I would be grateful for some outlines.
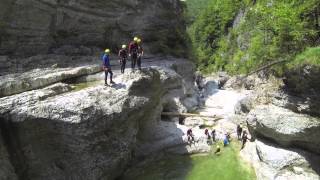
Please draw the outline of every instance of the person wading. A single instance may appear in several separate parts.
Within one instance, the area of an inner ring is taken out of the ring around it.
[[[122,45],[122,49],[120,50],[119,51],[118,55],[120,60],[118,61],[120,61],[121,71],[122,75],[124,73],[127,59],[128,55],[127,48],[126,50],[126,45]]]
[[[106,49],[102,59],[103,61],[103,69],[105,73],[105,83],[106,87],[108,85],[107,80],[108,74],[110,74],[110,83],[112,84],[116,83],[112,80],[113,74],[113,73],[111,69],[110,59],[109,54],[110,56],[110,50],[108,49]]]
[[[139,39],[137,40],[138,48],[138,52],[137,65],[139,70],[141,70],[141,61],[142,57],[144,54],[143,48],[142,47],[142,43],[141,39]]]
[[[131,56],[131,65],[132,71],[134,70],[137,62],[138,54],[138,43],[137,43],[139,38],[138,37],[134,37],[134,39],[129,45],[129,56]]]

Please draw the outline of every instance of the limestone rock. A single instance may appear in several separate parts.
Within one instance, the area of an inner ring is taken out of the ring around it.
[[[101,67],[98,65],[94,65],[92,66],[85,66],[74,68],[47,69],[36,69],[32,71],[19,74],[13,74],[4,76],[0,76],[0,97],[7,96],[43,87],[65,80],[81,76],[92,74],[101,71]]]
[[[144,44],[154,53],[158,53],[160,50],[158,46],[159,43],[163,45],[162,49],[173,49],[177,51],[184,48],[184,43],[180,43],[182,39],[181,33],[184,29],[181,16],[182,10],[181,2],[177,0],[149,1],[137,1],[125,0],[119,1],[115,0],[103,1],[80,0],[76,1],[69,0],[65,1],[49,0],[29,0],[11,1],[5,0],[1,3],[0,12],[0,23],[1,29],[0,54],[12,54],[26,56],[38,54],[45,54],[49,52],[55,52],[61,54],[71,54],[78,55],[92,53],[92,47],[104,48],[107,46],[116,50],[119,43],[128,42],[135,35],[139,35],[144,40]]]
[[[237,102],[237,104],[235,106],[235,112],[236,114],[249,113],[250,111],[253,107],[253,97],[248,96],[244,98]]]
[[[287,109],[282,108],[272,105],[262,105],[258,106],[250,112],[249,118],[247,119],[247,123],[252,134],[256,136],[271,139],[276,142],[286,147],[297,147],[311,151],[316,153],[320,153],[320,142],[319,138],[320,134],[320,120],[316,118],[307,115],[299,114],[293,112]],[[256,117],[252,116],[255,115]]]
[[[165,68],[145,68],[141,71],[128,72],[116,78],[117,84],[112,87],[104,87],[103,83],[80,90],[72,90],[71,85],[59,83],[46,87],[0,98],[0,111],[1,131],[5,128],[7,133],[1,133],[3,139],[13,143],[4,145],[5,150],[10,149],[10,153],[17,155],[20,158],[8,159],[1,148],[0,164],[9,164],[4,168],[0,168],[0,172],[9,177],[22,176],[27,179],[114,179],[122,172],[134,155],[140,154],[146,154],[178,146],[185,147],[184,130],[177,128],[178,122],[166,122],[160,120],[160,114],[164,107],[165,97],[174,95],[179,100],[170,103],[182,103],[174,106],[185,108],[183,103],[192,82],[182,82],[183,73],[191,74],[194,72],[182,71],[178,74],[175,70]],[[64,78],[71,72],[83,72],[77,68],[73,69],[69,71],[59,71],[49,74],[45,80],[53,83],[55,79]],[[21,171],[14,171],[9,167],[10,162],[15,169],[21,169]],[[38,70],[38,78],[43,77]],[[93,75],[98,79],[102,76]],[[138,147],[143,148],[144,153]],[[30,76],[30,80],[35,76]],[[184,86],[188,83],[188,88]]]
[[[317,173],[320,169],[320,167],[318,163],[320,159],[320,156],[313,154],[308,153],[304,151],[292,149],[283,149],[274,145],[256,140],[255,142],[251,143],[247,143],[245,148],[241,151],[241,156],[250,161],[255,169],[258,180],[267,180],[271,179],[280,180],[290,179],[297,180],[303,179],[310,180],[316,180],[320,178]]]

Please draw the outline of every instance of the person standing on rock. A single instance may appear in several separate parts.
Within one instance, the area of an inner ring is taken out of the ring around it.
[[[211,139],[211,137],[208,129],[205,129],[205,134],[207,137],[207,139]]]
[[[212,140],[215,141],[216,141],[216,132],[214,128],[211,133]]]
[[[194,142],[194,136],[192,132],[192,129],[191,128],[187,130],[187,134],[188,140],[189,143]]]
[[[127,48],[126,45],[122,45],[122,49],[119,51],[118,55],[120,60],[118,61],[120,61],[121,71],[122,75],[124,73],[127,59],[128,55],[127,49],[125,48]]]
[[[242,129],[241,125],[238,124],[237,127],[237,135],[239,141],[241,139]]]
[[[137,43],[139,38],[138,37],[134,37],[134,39],[129,45],[129,55],[131,58],[131,65],[132,71],[134,70],[137,62],[138,54],[138,43]]]
[[[242,139],[242,145],[241,150],[244,148],[246,143],[249,138],[248,137],[247,131],[244,130],[243,132]]]
[[[110,74],[110,83],[113,84],[114,84],[114,83],[113,79],[112,81],[113,73],[111,69],[110,59],[109,54],[110,56],[110,50],[108,49],[106,49],[102,59],[103,61],[103,69],[105,73],[105,83],[106,87],[108,85],[107,80],[108,74]]]
[[[138,45],[138,52],[137,65],[139,70],[141,70],[141,61],[142,57],[144,54],[143,48],[142,47],[142,43],[141,39],[138,39],[137,43]]]
[[[223,140],[224,147],[225,146],[229,145],[229,139],[226,133]]]

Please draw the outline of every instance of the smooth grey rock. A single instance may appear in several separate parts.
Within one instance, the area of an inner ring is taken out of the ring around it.
[[[38,69],[20,74],[13,74],[4,76],[0,76],[0,97],[8,96],[26,91],[35,89],[43,87],[65,80],[72,78],[78,77],[91,74],[96,73],[101,71],[101,67],[98,65],[94,65],[90,66],[84,66],[75,68],[45,69]]]
[[[272,105],[262,105],[257,107],[251,111],[247,120],[247,123],[252,134],[258,137],[262,137],[270,139],[286,147],[297,147],[311,151],[316,153],[320,153],[320,119],[312,117],[307,115],[295,113],[287,109],[282,108]],[[252,116],[255,115],[256,117]]]
[[[254,142],[248,142],[245,147],[240,153],[242,157],[250,162],[255,169],[258,180],[267,180],[271,179],[280,180],[288,180],[286,179],[299,180],[303,179],[310,180],[318,180],[320,177],[318,173],[320,169],[320,165],[317,163],[320,159],[319,155],[309,153],[304,151],[293,149],[283,149],[273,144],[267,143],[257,140]]]
[[[185,147],[182,130],[175,129],[181,133],[166,134],[162,132],[169,132],[167,126],[173,123],[159,121],[166,95],[174,95],[180,100],[175,103],[183,102],[187,95],[185,84],[190,82],[182,82],[183,73],[193,74],[192,71],[183,71],[179,74],[171,69],[173,61],[168,67],[158,68],[145,68],[141,71],[127,72],[123,75],[119,76],[114,80],[118,83],[112,87],[104,87],[103,83],[77,91],[73,91],[70,85],[59,83],[40,89],[29,91],[19,94],[0,98],[0,112],[1,128],[7,129],[9,133],[2,136],[14,144],[6,145],[6,149],[11,149],[13,154],[19,155],[20,159],[14,159],[12,164],[16,168],[22,168],[23,172],[15,172],[19,176],[31,179],[113,179],[121,174],[133,156],[138,154],[137,142],[143,147],[146,154],[176,146]],[[176,129],[176,124],[171,127]],[[54,75],[59,76],[59,72]],[[186,107],[181,103],[181,107]]]
[[[133,36],[138,35],[143,39],[147,49],[154,53],[157,53],[164,49],[168,49],[168,54],[170,49],[179,50],[184,50],[185,46],[182,40],[181,32],[184,32],[184,26],[182,16],[182,7],[181,2],[177,0],[149,1],[134,1],[126,0],[118,1],[114,0],[108,1],[96,1],[84,0],[72,1],[42,0],[38,1],[34,0],[27,0],[11,1],[5,0],[1,2],[0,13],[1,36],[0,49],[0,54],[12,54],[25,56],[39,54],[45,54],[49,52],[54,52],[79,55],[86,53],[81,46],[106,48],[106,46],[116,50],[119,44],[128,42]],[[71,48],[60,49],[68,45]],[[159,50],[159,43],[163,45]]]
[[[244,98],[237,102],[237,104],[235,106],[235,114],[240,114],[245,113],[245,114],[250,112],[250,111],[253,107],[253,97],[248,96]]]

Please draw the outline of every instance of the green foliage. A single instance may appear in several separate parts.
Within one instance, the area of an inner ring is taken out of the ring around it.
[[[313,65],[320,66],[320,46],[312,48],[309,48],[302,53],[296,56],[294,60],[290,63],[288,65],[289,68],[292,69],[290,68],[300,67],[304,65]]]
[[[272,61],[284,59],[285,60],[291,60],[299,53],[307,47],[311,47],[319,44],[320,28],[320,1],[316,0],[309,0],[305,1],[297,0],[281,0],[275,1],[265,0],[261,0],[254,3],[249,0],[241,0],[237,1],[229,0],[222,1],[216,0],[211,0],[207,8],[203,10],[193,24],[189,27],[188,32],[191,38],[193,47],[193,53],[197,60],[200,70],[209,73],[213,71],[225,70],[232,74],[245,73],[253,70],[262,65]],[[234,22],[237,16],[241,17],[239,22]],[[275,69],[280,72],[282,68],[278,66]]]

